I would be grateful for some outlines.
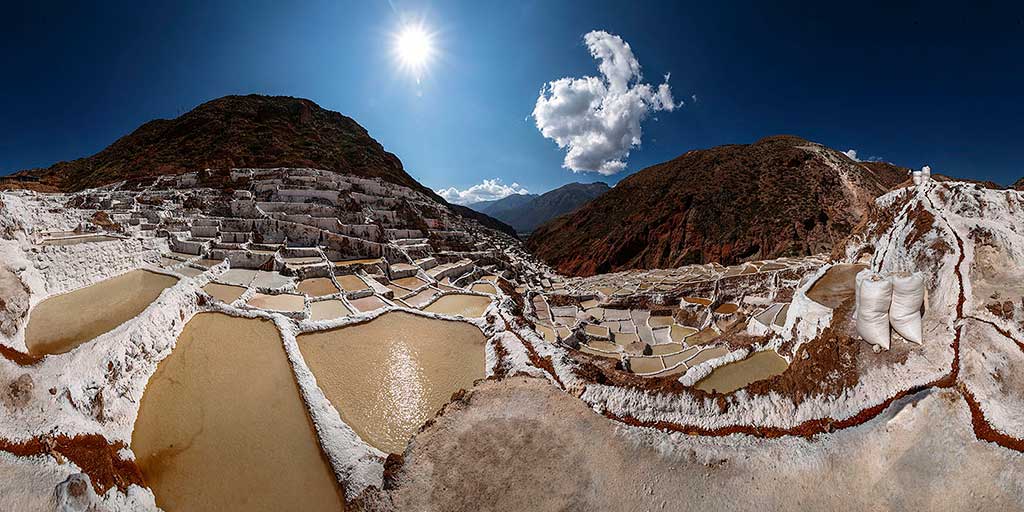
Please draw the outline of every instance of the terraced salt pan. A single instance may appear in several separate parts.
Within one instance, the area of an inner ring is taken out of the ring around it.
[[[97,235],[95,236],[87,236],[63,238],[45,240],[39,245],[50,246],[76,245],[85,243],[106,242],[121,240],[120,238],[104,235]]]
[[[286,294],[271,295],[267,294],[257,293],[246,303],[250,306],[256,308],[279,311],[299,312],[304,310],[305,299],[302,295]]]
[[[789,366],[788,361],[773,350],[766,350],[757,352],[742,360],[730,363],[716,368],[706,377],[698,382],[694,387],[709,392],[716,392],[726,394],[745,387],[751,383],[783,373]]]
[[[335,294],[339,292],[338,288],[334,284],[330,278],[319,277],[321,278],[310,278],[300,281],[297,285],[297,290],[300,292],[310,296],[322,296]]]
[[[481,296],[462,294],[449,294],[441,297],[429,305],[423,310],[430,312],[452,315],[460,315],[467,318],[474,317],[481,317],[490,303],[490,298]]]
[[[236,318],[217,313],[200,313],[187,324],[172,353],[160,362],[144,393],[130,443],[137,462],[160,507],[166,510],[212,511],[235,510],[342,510],[344,506],[333,472],[321,452],[276,328],[268,321]]]
[[[351,305],[361,312],[367,312],[382,308],[388,305],[374,294],[369,296],[349,301]]]
[[[71,292],[51,297],[36,305],[30,313],[25,342],[30,353],[36,355],[65,353],[135,317],[157,298],[164,289],[174,285],[179,280],[175,277],[142,270],[135,270]]]
[[[855,280],[856,274],[869,266],[861,264],[836,264],[827,270],[823,276],[816,281],[806,293],[808,298],[831,309],[835,309],[845,301],[854,298],[856,286]]]
[[[238,286],[221,284],[219,283],[209,283],[201,289],[212,297],[225,303],[230,304],[239,298],[246,290],[246,288]]]
[[[494,285],[489,283],[477,283],[472,285],[470,289],[473,291],[483,293],[492,294],[492,295],[497,293],[496,289]]]
[[[370,287],[361,279],[357,275],[348,274],[346,275],[340,275],[335,277],[343,290],[347,292],[367,290]]]
[[[340,300],[334,299],[315,302],[310,302],[310,320],[314,321],[327,320],[338,318],[351,315],[352,311]]]
[[[485,338],[479,329],[467,323],[438,320],[400,312],[389,312],[369,322],[334,330],[302,334],[297,337],[299,347],[319,386],[340,413],[342,418],[363,440],[385,452],[402,453],[411,435],[445,403],[454,391],[471,387],[474,380],[484,377],[485,356],[484,351]]]
[[[409,290],[415,290],[427,284],[427,283],[420,278],[413,276],[392,280],[392,283],[400,286]]]

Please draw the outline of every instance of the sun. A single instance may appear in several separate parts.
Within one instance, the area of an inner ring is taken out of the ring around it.
[[[434,35],[420,23],[404,25],[394,37],[393,51],[400,68],[413,74],[418,82],[435,54]]]

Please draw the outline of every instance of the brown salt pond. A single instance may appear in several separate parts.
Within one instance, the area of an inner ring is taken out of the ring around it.
[[[55,246],[74,245],[97,242],[105,242],[121,240],[120,238],[104,235],[94,235],[90,236],[82,236],[65,238],[51,239],[45,240],[39,245],[50,246]]]
[[[363,297],[358,299],[350,300],[351,305],[360,311],[365,312],[376,310],[387,306],[387,304],[375,295],[369,295],[371,296]]]
[[[251,307],[269,310],[293,312],[299,312],[304,310],[305,300],[303,296],[290,294],[269,295],[267,294],[257,293],[246,303]]]
[[[342,510],[344,506],[334,474],[321,451],[277,330],[270,321],[236,318],[216,313],[200,313],[186,325],[173,352],[160,362],[144,393],[131,442],[136,461],[162,510],[212,511],[237,510]]]
[[[143,270],[136,270],[94,284],[90,286],[46,299],[32,309],[26,331],[25,341],[30,354],[37,355],[65,353],[137,316],[157,298],[164,289],[174,285],[179,278]]]
[[[297,285],[297,290],[300,292],[310,296],[323,296],[338,293],[339,291],[330,278],[321,277],[319,278],[310,278],[300,281]]]
[[[202,290],[212,297],[225,303],[230,304],[239,298],[246,290],[246,288],[240,286],[228,285],[216,283],[209,283],[202,288]]]
[[[709,306],[712,302],[710,299],[694,297],[684,297],[683,300],[684,301],[691,304],[696,304],[704,306]]]
[[[414,276],[410,276],[393,280],[392,283],[402,287],[411,290],[409,291],[415,290],[427,284],[426,282],[419,278]]]
[[[333,299],[324,301],[312,302],[310,304],[311,315],[310,319],[314,321],[335,319],[353,314],[345,305],[342,301]]]
[[[390,312],[370,322],[333,330],[298,335],[298,345],[318,384],[349,426],[366,442],[388,453],[402,453],[410,437],[447,402],[456,390],[470,388],[475,380],[484,377],[485,355],[485,338],[479,329],[467,323],[437,320],[402,312]]]
[[[807,297],[831,309],[835,309],[847,300],[851,300],[855,297],[856,287],[855,278],[857,273],[867,268],[865,264],[837,264],[827,270],[824,275],[816,281],[806,293]]]
[[[347,274],[345,275],[340,275],[336,276],[337,281],[346,292],[359,291],[369,289],[369,286],[361,279],[357,275]]]
[[[464,317],[481,317],[490,303],[490,298],[481,296],[461,294],[449,294],[441,297],[425,308],[424,311],[452,315],[460,315]]]
[[[772,349],[757,352],[742,360],[730,363],[716,368],[706,377],[697,383],[695,387],[707,392],[715,392],[725,394],[738,390],[754,382],[768,378],[783,373],[788,367],[789,363]]]
[[[477,292],[491,294],[498,294],[494,285],[489,283],[476,283],[471,286],[470,290]]]

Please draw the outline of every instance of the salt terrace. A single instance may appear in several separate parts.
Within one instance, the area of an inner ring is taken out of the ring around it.
[[[745,461],[751,474],[799,472],[797,461],[783,466],[752,453],[796,453],[816,446],[853,453],[866,444],[854,428],[911,399],[923,400],[924,425],[948,420],[955,435],[974,430],[969,442],[993,442],[1005,451],[971,450],[980,479],[1007,477],[996,468],[1018,466],[1024,444],[1021,386],[1007,386],[1024,362],[1024,289],[997,285],[1021,269],[1024,239],[1012,229],[970,213],[982,203],[989,217],[1022,216],[1020,194],[980,190],[964,184],[936,184],[883,195],[867,229],[831,254],[617,273],[582,278],[561,276],[526,253],[514,238],[470,221],[421,192],[375,180],[310,169],[232,169],[153,178],[70,194],[3,193],[0,197],[0,287],[6,303],[0,314],[0,381],[5,420],[0,423],[0,465],[11,470],[0,490],[24,510],[85,502],[98,510],[170,508],[215,509],[251,496],[271,509],[301,499],[304,508],[336,509],[355,502],[368,509],[435,508],[460,496],[434,496],[433,463],[448,460],[453,475],[463,470],[459,457],[494,457],[507,448],[488,446],[487,439],[526,442],[516,420],[503,432],[500,418],[526,416],[539,432],[572,419],[566,428],[627,439],[622,453],[651,446],[682,464],[726,456]],[[854,276],[861,270],[898,271],[910,266],[929,275],[922,344],[896,339],[889,351],[875,351],[857,338],[853,317]],[[597,439],[582,435],[559,445],[588,471],[604,471],[605,460],[587,462]],[[481,423],[450,453],[437,433],[458,430],[458,421]],[[527,475],[538,463],[523,446],[521,456],[503,460]],[[960,405],[940,406],[917,394],[933,391]],[[505,393],[516,398],[502,410],[491,410]],[[311,486],[302,497],[292,492],[299,485]],[[823,435],[821,445],[803,439]]]

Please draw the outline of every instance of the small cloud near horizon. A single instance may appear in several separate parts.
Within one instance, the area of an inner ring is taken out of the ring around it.
[[[603,175],[612,175],[624,170],[631,149],[641,144],[642,134],[641,123],[652,113],[662,111],[670,112],[683,105],[674,101],[668,82],[671,74],[665,74],[663,82],[656,87],[643,82],[640,65],[629,44],[617,35],[595,30],[584,35],[584,41],[593,58],[597,60],[601,76],[566,77],[546,83],[541,89],[532,114],[538,129],[544,137],[555,141],[559,148],[567,150],[562,167],[577,172],[597,172]]]
[[[448,202],[463,205],[484,201],[488,201],[500,199],[516,194],[527,194],[530,192],[515,182],[510,185],[506,185],[502,183],[500,178],[484,179],[482,183],[476,184],[464,190],[460,190],[455,187],[451,187],[444,189],[438,189],[436,192]]]

